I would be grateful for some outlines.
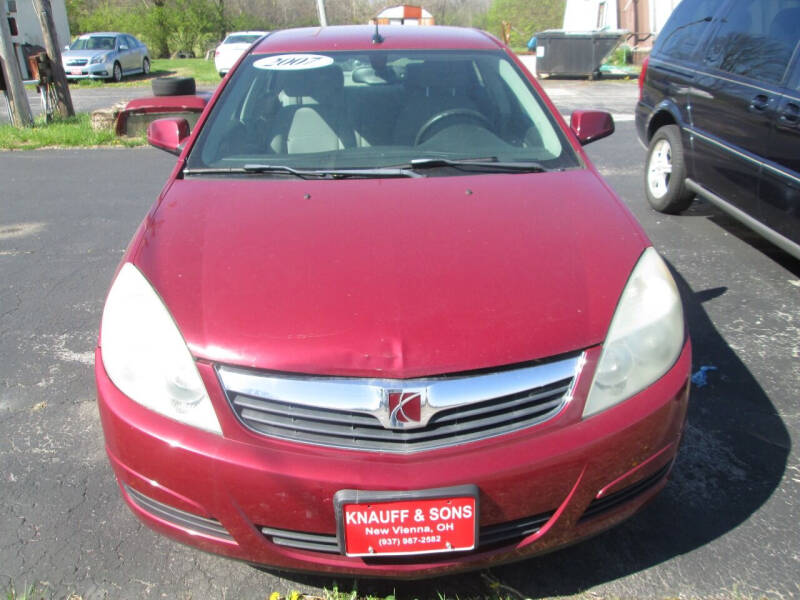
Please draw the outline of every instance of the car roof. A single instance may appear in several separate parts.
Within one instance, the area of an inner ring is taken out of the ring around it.
[[[237,31],[231,32],[226,35],[226,38],[237,35],[264,35],[269,32],[265,30],[249,30],[247,31]]]
[[[272,32],[266,37],[252,50],[253,54],[302,51],[360,50],[375,49],[387,50],[398,49],[455,49],[497,50],[502,47],[499,41],[488,33],[474,29],[440,26],[407,26],[389,25],[378,27],[383,40],[379,45],[372,41],[376,28],[371,25],[352,25],[348,26],[316,27],[291,29]]]

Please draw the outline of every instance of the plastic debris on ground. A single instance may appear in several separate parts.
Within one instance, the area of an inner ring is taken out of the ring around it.
[[[638,77],[641,67],[630,65],[621,66],[608,64],[604,64],[600,66],[599,71],[602,75],[608,75],[629,77],[633,78]]]
[[[716,371],[717,367],[709,365],[707,366],[701,366],[699,370],[692,375],[691,381],[696,387],[700,388],[704,387],[709,384],[708,380],[707,373],[711,371]]]

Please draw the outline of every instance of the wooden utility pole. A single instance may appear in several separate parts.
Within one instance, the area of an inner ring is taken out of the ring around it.
[[[39,19],[47,55],[50,59],[53,82],[56,93],[56,103],[55,110],[63,118],[74,116],[74,110],[66,77],[63,67],[60,48],[55,29],[50,0],[32,0]]]
[[[6,0],[0,0],[0,61],[5,82],[6,92],[11,110],[12,123],[18,127],[33,126],[33,119],[29,102],[24,87],[20,68],[13,47],[6,9]]]

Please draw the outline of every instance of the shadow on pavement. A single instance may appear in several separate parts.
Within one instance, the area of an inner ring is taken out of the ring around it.
[[[725,293],[726,288],[693,291],[678,273],[673,271],[684,298],[687,319],[693,343],[693,372],[703,365],[713,365],[718,369],[709,373],[709,385],[692,389],[687,426],[679,455],[668,485],[654,501],[627,522],[590,540],[550,554],[480,572],[416,582],[366,581],[338,578],[339,590],[358,589],[359,594],[394,595],[399,598],[431,598],[516,597],[514,591],[531,598],[574,594],[655,566],[705,545],[728,533],[744,522],[765,503],[781,482],[791,445],[788,431],[764,390],[715,328],[702,304]],[[331,589],[332,579],[282,574],[291,581]]]
[[[800,261],[787,253],[706,200],[698,196],[683,214],[687,216],[698,216],[705,217],[726,231],[759,251],[784,268],[800,278]]]

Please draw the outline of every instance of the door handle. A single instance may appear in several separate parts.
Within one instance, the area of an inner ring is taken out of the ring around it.
[[[750,104],[748,108],[751,111],[758,112],[762,112],[766,110],[768,106],[769,102],[769,97],[763,94],[759,94],[752,99]]]
[[[800,106],[793,103],[788,103],[780,112],[779,120],[783,123],[787,125],[793,126],[800,122]]]

